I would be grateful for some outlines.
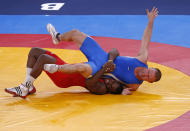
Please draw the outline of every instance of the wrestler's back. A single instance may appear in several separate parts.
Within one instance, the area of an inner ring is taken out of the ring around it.
[[[119,56],[115,59],[114,63],[116,64],[116,68],[112,74],[118,78],[120,80],[126,83],[127,84],[140,84],[143,82],[139,80],[138,80],[135,75],[134,72],[136,67],[146,67],[147,69],[147,65],[143,63],[134,57],[123,56]]]

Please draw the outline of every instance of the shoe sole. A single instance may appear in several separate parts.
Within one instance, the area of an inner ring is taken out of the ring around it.
[[[49,32],[51,32],[50,29],[53,28],[54,28],[51,24],[47,24],[47,29],[50,34],[52,38],[53,43],[56,45],[58,45],[60,43],[53,39],[56,39],[54,35],[51,35],[53,34]]]
[[[29,91],[29,94],[34,94],[36,92],[36,88],[34,86],[32,91]]]
[[[14,92],[10,91],[6,89],[5,88],[5,92],[6,92],[13,95],[14,97],[18,97],[16,96],[23,98],[24,99],[28,96],[20,96],[18,95]]]

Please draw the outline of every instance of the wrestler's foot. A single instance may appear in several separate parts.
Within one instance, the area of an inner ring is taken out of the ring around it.
[[[53,64],[44,64],[44,70],[50,73],[54,73],[57,72],[57,71],[59,67],[59,65]]]
[[[60,33],[56,32],[55,27],[51,24],[47,24],[47,29],[51,36],[52,36],[52,40],[55,45],[59,44],[60,41],[57,39],[57,35]]]
[[[29,89],[29,94],[34,94],[36,92],[36,88],[32,85]]]
[[[24,99],[30,94],[32,94],[36,92],[36,90],[34,86],[32,86],[28,89],[25,85],[21,84],[17,87],[9,88],[5,88],[5,91],[8,93],[13,94],[14,97],[18,96]]]

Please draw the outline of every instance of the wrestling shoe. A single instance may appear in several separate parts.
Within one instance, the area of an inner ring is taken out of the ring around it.
[[[28,89],[27,87],[22,84],[21,84],[17,87],[9,88],[5,88],[5,91],[8,93],[13,94],[14,97],[18,96],[24,99],[30,94],[32,94],[36,92],[36,90],[34,86],[32,89],[32,87]]]
[[[33,86],[29,88],[29,94],[34,94],[36,92],[36,88],[32,85]]]
[[[51,36],[52,36],[52,40],[55,45],[59,44],[60,41],[58,40],[56,36],[57,36],[58,32],[56,32],[55,27],[51,24],[48,23],[47,25],[47,29]]]
[[[44,70],[48,72],[53,74],[53,73],[57,72],[57,71],[59,67],[59,65],[53,64],[44,64]]]

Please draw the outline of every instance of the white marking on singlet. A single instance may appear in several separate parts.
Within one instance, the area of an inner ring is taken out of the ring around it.
[[[117,77],[110,73],[105,73],[104,75],[110,76],[114,78],[116,80],[123,84],[127,84],[126,83],[118,79]]]

